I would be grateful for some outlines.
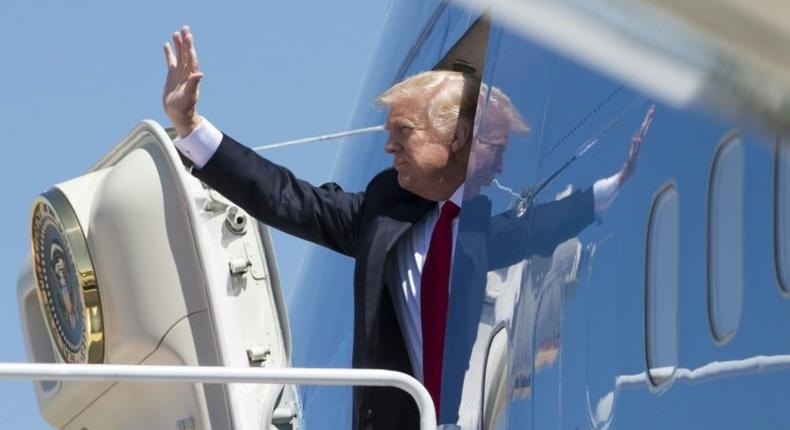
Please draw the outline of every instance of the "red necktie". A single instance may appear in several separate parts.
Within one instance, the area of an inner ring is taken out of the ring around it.
[[[448,200],[442,207],[438,221],[434,229],[421,277],[421,305],[424,385],[431,395],[438,415],[440,402],[441,387],[442,365],[449,296],[449,286],[452,246],[452,221],[459,214],[460,208]]]

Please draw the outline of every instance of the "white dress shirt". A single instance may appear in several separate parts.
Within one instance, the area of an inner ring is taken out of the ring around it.
[[[187,137],[178,136],[174,141],[176,148],[185,156],[191,160],[198,169],[202,168],[214,154],[220,145],[223,135],[214,125],[204,118],[196,128]]]
[[[423,382],[421,315],[420,302],[421,275],[433,231],[438,219],[441,207],[446,201],[442,201],[429,211],[427,215],[413,226],[395,245],[401,294],[394,303],[410,359],[414,377]],[[205,118],[187,137],[177,137],[174,143],[178,150],[193,162],[198,169],[203,167],[218,149],[222,139],[222,133]],[[603,211],[613,202],[618,192],[619,173],[596,181],[593,186],[594,208],[596,213]],[[449,199],[462,208],[464,185],[462,184]],[[454,257],[458,226],[460,216],[452,220],[452,257]]]
[[[423,382],[423,365],[421,321],[421,274],[427,255],[433,231],[438,221],[441,208],[447,201],[442,201],[434,207],[404,235],[399,239],[395,246],[400,283],[399,290],[402,294],[396,299],[394,305],[401,324],[401,329],[407,348],[412,367],[413,375],[419,381]],[[460,217],[455,217],[452,221],[452,237],[451,274]],[[464,185],[462,184],[449,199],[460,208],[463,200]],[[452,279],[450,279],[450,289],[452,285]]]

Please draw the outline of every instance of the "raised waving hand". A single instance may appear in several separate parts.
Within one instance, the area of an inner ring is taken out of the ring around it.
[[[168,42],[164,44],[164,53],[167,65],[167,75],[162,98],[164,111],[173,123],[179,135],[186,136],[199,124],[202,119],[197,113],[196,106],[199,96],[199,83],[204,74],[199,69],[198,61],[193,37],[188,26],[184,25],[179,32],[174,32],[172,38],[175,52]]]
[[[627,181],[633,173],[635,169],[638,156],[641,145],[650,127],[655,111],[655,105],[651,105],[647,111],[640,127],[635,133],[632,138],[628,156],[621,170],[620,169],[619,184],[621,185]]]

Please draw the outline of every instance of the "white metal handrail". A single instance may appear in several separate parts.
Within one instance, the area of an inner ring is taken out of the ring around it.
[[[140,365],[88,364],[0,363],[0,379],[19,380],[87,380],[153,382],[216,383],[253,383],[354,386],[382,386],[398,388],[410,394],[417,404],[420,415],[420,430],[433,430],[437,429],[435,409],[429,393],[421,383],[409,375],[395,371],[372,369],[283,368],[242,368],[199,366],[162,366]]]

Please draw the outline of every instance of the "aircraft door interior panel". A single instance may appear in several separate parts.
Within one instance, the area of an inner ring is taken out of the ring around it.
[[[289,353],[286,318],[275,270],[265,226],[250,220],[244,212],[192,177],[174,148],[168,134],[158,124],[146,120],[83,176],[58,184],[35,201],[31,223],[32,253],[30,264],[24,265],[17,290],[31,362],[225,366],[241,367],[288,366]],[[117,428],[259,429],[259,424],[269,422],[283,386],[263,385],[174,384],[46,381],[34,385],[43,417],[55,427],[69,429]]]

